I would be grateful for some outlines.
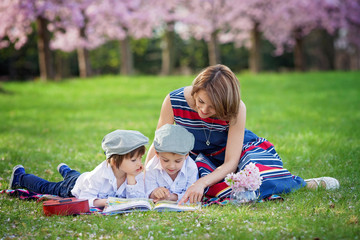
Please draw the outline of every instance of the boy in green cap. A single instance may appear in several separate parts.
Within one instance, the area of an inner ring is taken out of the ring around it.
[[[143,172],[143,167],[141,159],[145,152],[145,146],[148,142],[148,138],[139,132],[130,130],[117,130],[107,134],[103,139],[102,146],[107,158],[92,171],[81,174],[77,171],[73,170],[63,163],[59,164],[57,169],[64,179],[62,182],[50,182],[34,175],[26,173],[24,167],[21,165],[14,166],[9,185],[10,188],[24,187],[37,193],[57,195],[63,197],[74,197],[82,199],[88,199],[90,207],[104,207],[108,197],[133,198],[144,198],[145,194]]]
[[[156,155],[150,160],[146,166],[145,183],[146,195],[148,196],[156,202],[160,200],[168,200],[177,201],[181,199],[187,188],[195,182],[198,178],[198,169],[193,159],[188,155],[194,145],[194,136],[184,128],[178,125],[165,124],[155,132],[154,145]]]

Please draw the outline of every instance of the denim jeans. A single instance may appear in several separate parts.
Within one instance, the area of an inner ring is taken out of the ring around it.
[[[38,193],[45,194],[57,195],[63,197],[74,197],[71,192],[80,174],[77,170],[70,170],[65,176],[63,181],[57,182],[50,182],[32,174],[24,174],[20,176],[20,186],[26,188],[31,191]]]

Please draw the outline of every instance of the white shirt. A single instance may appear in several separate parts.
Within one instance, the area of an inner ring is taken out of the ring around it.
[[[146,196],[149,197],[153,190],[159,187],[166,187],[170,192],[178,195],[178,201],[181,199],[188,188],[190,186],[198,179],[198,170],[196,165],[193,159],[189,156],[186,158],[182,167],[174,181],[171,178],[166,171],[162,167],[159,158],[155,155],[148,163],[146,167],[145,178],[145,188]]]
[[[94,207],[93,202],[97,199],[105,199],[109,197],[130,198],[145,198],[144,179],[144,174],[142,173],[138,174],[135,178],[137,183],[134,185],[127,185],[127,178],[124,182],[118,189],[117,186],[117,181],[115,176],[110,165],[109,165],[106,160],[99,164],[92,172],[86,172],[80,175],[76,182],[74,188],[70,191],[76,198],[83,199],[88,199],[90,207]]]

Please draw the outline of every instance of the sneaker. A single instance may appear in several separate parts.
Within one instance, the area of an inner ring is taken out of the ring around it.
[[[16,165],[13,169],[11,177],[9,183],[9,188],[12,189],[17,189],[15,188],[20,187],[20,176],[24,174],[25,174],[25,170],[23,166],[21,165]]]
[[[310,183],[310,182],[314,182],[314,187],[311,188],[317,189],[318,187],[322,187],[328,190],[332,190],[337,189],[340,187],[339,181],[337,179],[330,177],[320,177],[318,178],[306,179],[305,182]]]
[[[67,173],[72,169],[70,168],[64,163],[60,163],[57,167],[57,171],[64,177],[65,177]]]

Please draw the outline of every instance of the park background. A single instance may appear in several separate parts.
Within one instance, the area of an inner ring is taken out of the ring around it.
[[[359,30],[359,1],[280,1],[130,1],[90,0],[76,1],[2,0],[0,4],[0,69],[0,189],[7,189],[13,165],[22,164],[28,172],[52,181],[61,181],[55,167],[62,161],[81,172],[90,171],[105,158],[100,143],[104,135],[116,129],[132,129],[141,131],[152,141],[163,99],[170,91],[190,84],[199,71],[210,64],[221,63],[228,65],[234,70],[241,84],[241,95],[247,107],[247,128],[273,142],[286,167],[294,174],[304,178],[331,176],[339,179],[341,187],[334,191],[307,191],[303,189],[283,196],[285,202],[268,202],[242,206],[211,206],[194,213],[157,213],[151,212],[109,216],[44,217],[41,203],[21,200],[0,194],[0,239],[225,239],[358,239],[360,235],[359,218],[360,207],[359,194],[360,119]]]
[[[175,74],[194,74],[206,66],[222,63],[237,72],[249,70],[255,73],[263,71],[348,70],[356,70],[360,68],[360,3],[356,0],[292,0],[288,1],[268,0],[241,1],[237,0],[126,0],[121,1],[109,0],[80,0],[76,1],[38,0],[1,0],[0,5],[0,80],[62,79],[74,76],[87,77],[92,75],[111,74],[131,75],[136,74],[170,75]]]

